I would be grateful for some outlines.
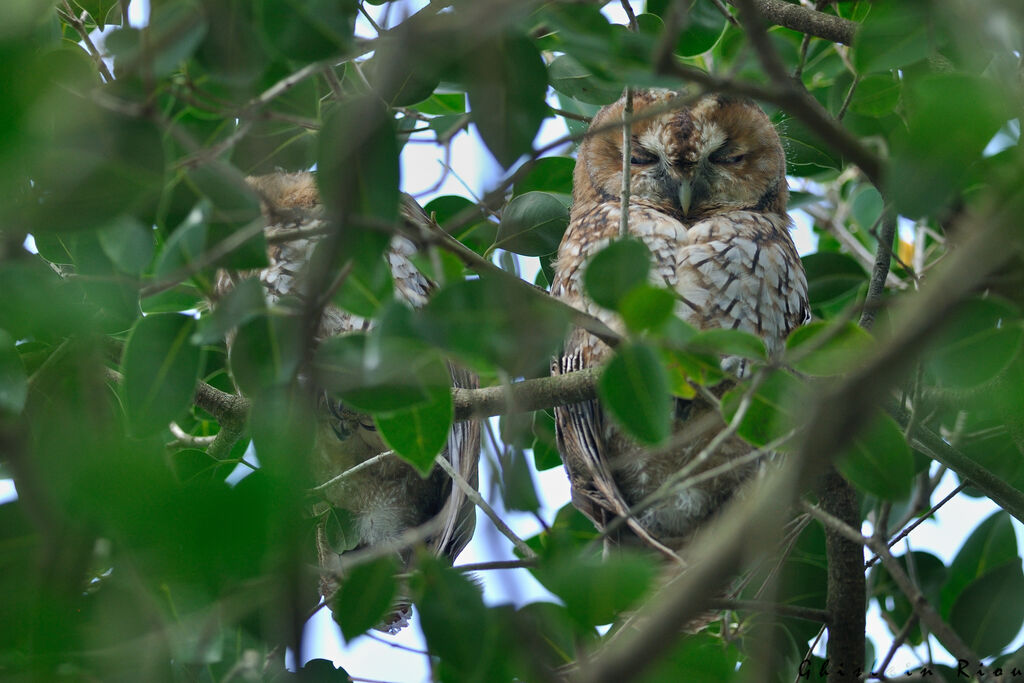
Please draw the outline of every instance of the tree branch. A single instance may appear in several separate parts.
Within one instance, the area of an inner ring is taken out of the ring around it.
[[[833,42],[851,45],[858,27],[857,23],[837,16],[817,11],[781,0],[752,0],[758,12],[772,23],[797,31]],[[743,1],[727,0],[732,4],[742,9]]]
[[[872,327],[890,271],[890,265],[893,253],[893,240],[895,235],[897,220],[895,212],[890,205],[883,210],[881,226],[872,274],[859,323],[861,327],[868,330]]]
[[[866,545],[878,554],[884,566],[897,585],[910,601],[912,608],[921,621],[954,656],[973,662],[981,662],[979,658],[951,627],[945,623],[924,595],[890,553],[886,544],[876,539],[864,537],[860,532],[816,506],[804,503],[803,509],[828,527],[843,535],[851,542],[860,546]]]
[[[597,397],[596,387],[601,368],[589,368],[584,370],[555,376],[524,380],[506,385],[474,389],[456,388],[452,390],[456,420],[466,420],[520,412],[528,412],[591,400]]]

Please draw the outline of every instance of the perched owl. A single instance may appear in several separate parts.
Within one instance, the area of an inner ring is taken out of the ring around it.
[[[356,550],[396,540],[404,532],[441,516],[440,530],[427,541],[433,551],[454,559],[471,539],[475,524],[475,507],[438,467],[425,479],[397,456],[390,456],[322,491],[326,503],[348,511],[354,519],[359,539]],[[311,296],[307,265],[320,238],[314,235],[281,242],[280,236],[300,230],[311,233],[326,225],[314,177],[311,173],[280,173],[247,179],[251,187],[260,195],[267,224],[265,233],[270,242],[268,267],[256,272],[265,289],[269,304],[276,303],[286,296],[302,300]],[[313,469],[317,482],[326,482],[350,468],[389,449],[378,434],[371,416],[354,411],[321,391],[318,407],[318,422]],[[416,248],[408,239],[395,235],[385,255],[394,280],[396,299],[415,307],[425,304],[434,285],[415,268],[410,259]],[[454,423],[442,454],[464,478],[476,487],[480,437],[480,423],[468,421]],[[328,304],[325,308],[317,334],[317,340],[370,328],[370,321]],[[340,567],[338,554],[329,546],[323,527],[319,529],[317,543],[322,568],[332,573]],[[401,215],[416,235],[426,217],[412,198],[404,196]],[[450,365],[453,386],[470,388],[478,386],[475,375]],[[405,624],[407,605],[399,605],[393,615],[379,628],[393,632]],[[217,286],[221,293],[228,291],[234,280],[253,273],[222,273]],[[338,586],[327,572],[320,589],[328,599]]]
[[[635,120],[631,128],[631,193],[628,221],[629,235],[643,241],[652,253],[652,280],[676,291],[676,315],[699,328],[735,328],[760,336],[771,356],[777,357],[789,332],[809,318],[806,278],[789,232],[784,153],[774,126],[758,106],[746,99],[710,94],[683,108],[665,105],[679,93],[667,91],[637,91],[634,96]],[[558,444],[572,484],[573,503],[601,528],[656,490],[663,481],[691,461],[724,425],[714,405],[699,396],[691,401],[677,400],[672,449],[649,449],[636,444],[614,426],[596,401],[559,408],[555,410]],[[596,305],[585,296],[582,279],[588,259],[617,237],[620,231],[622,166],[622,130],[624,98],[598,111],[590,127],[598,131],[581,142],[575,172],[570,223],[558,250],[552,294],[622,331],[617,315]],[[647,534],[668,547],[678,547],[755,471],[752,463],[693,486],[646,510],[628,525],[641,536]],[[602,363],[613,354],[608,346],[579,328],[567,338],[564,354],[554,365],[554,373],[566,373]],[[734,437],[696,469],[696,473],[727,463],[751,449]],[[661,105],[662,110],[646,118],[643,110]],[[737,363],[725,363],[726,369],[741,370]]]

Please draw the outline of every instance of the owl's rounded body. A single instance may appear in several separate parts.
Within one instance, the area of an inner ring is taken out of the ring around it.
[[[808,318],[806,279],[789,231],[784,157],[777,134],[762,111],[750,101],[710,96],[678,109],[671,109],[674,92],[643,91],[636,93],[631,149],[631,191],[627,233],[646,244],[652,255],[651,281],[675,291],[677,316],[699,329],[734,328],[760,336],[771,358],[779,355],[789,332]],[[652,449],[633,442],[608,419],[595,401],[556,409],[556,426],[560,449],[572,483],[574,503],[601,528],[657,490],[664,481],[691,463],[724,425],[716,406],[699,396],[691,401],[678,401],[670,446]],[[622,127],[611,125],[622,117],[623,100],[599,111],[579,151],[570,223],[559,248],[552,291],[557,298],[598,317],[618,331],[625,329],[616,314],[593,303],[585,294],[582,275],[590,258],[619,236],[621,211]],[[750,476],[757,462],[736,462],[751,449],[736,437],[727,440],[693,469],[696,475],[716,467],[723,473],[683,489],[641,512],[636,519],[644,529],[662,542],[679,545]],[[556,371],[562,373],[598,365],[613,355],[610,347],[578,328],[571,333]]]

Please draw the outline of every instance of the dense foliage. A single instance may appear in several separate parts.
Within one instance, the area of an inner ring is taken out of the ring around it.
[[[7,0],[0,9],[0,469],[17,483],[18,499],[0,507],[0,675],[13,680],[285,680],[284,649],[301,647],[301,626],[317,603],[308,455],[311,411],[297,376],[334,372],[341,397],[369,412],[398,455],[428,469],[456,415],[449,392],[435,381],[447,356],[474,368],[485,386],[544,375],[571,322],[571,312],[519,280],[517,256],[539,257],[541,290],[567,219],[574,146],[599,106],[617,99],[625,85],[717,90],[756,97],[777,122],[788,154],[792,202],[813,218],[818,250],[804,258],[815,321],[792,335],[783,364],[769,365],[759,340],[737,332],[696,332],[672,316],[672,296],[646,283],[647,261],[628,243],[614,244],[594,262],[586,283],[594,300],[621,313],[629,330],[595,390],[624,429],[655,446],[668,436],[673,401],[724,381],[717,358],[724,353],[746,357],[756,370],[721,399],[724,418],[750,444],[779,452],[762,487],[772,499],[750,495],[693,547],[695,570],[664,586],[664,561],[623,551],[604,557],[592,526],[568,505],[519,551],[536,578],[562,602],[486,607],[472,576],[424,553],[406,573],[436,675],[439,680],[625,679],[706,681],[819,679],[824,662],[807,654],[829,609],[880,607],[898,646],[938,640],[974,674],[1024,662],[1007,648],[1024,623],[1024,577],[1010,516],[1024,520],[1024,282],[1020,255],[1024,165],[1018,130],[1024,95],[1024,13],[1016,0],[824,0],[814,9],[777,0],[649,0],[630,26],[609,23],[598,2],[469,1],[416,5],[376,0],[154,0],[145,26],[129,27],[126,0]],[[338,237],[330,267],[347,275],[332,301],[379,323],[372,335],[312,354],[308,324],[266,306],[258,286],[241,286],[214,311],[208,304],[217,268],[255,269],[267,263],[259,204],[245,175],[314,167]],[[437,231],[420,237],[418,265],[440,285],[428,307],[414,313],[395,303],[381,253],[399,223],[400,153],[411,138],[445,147],[472,125],[508,174],[483,198],[440,195],[425,204]],[[988,497],[1002,509],[974,530],[952,561],[884,544],[930,508],[942,475],[959,478],[961,496]],[[529,470],[559,467],[549,406],[502,418],[502,497],[506,509],[537,510]],[[399,588],[398,564],[386,556],[350,568],[333,613],[348,640],[376,624]],[[866,599],[827,555],[826,532],[860,534],[862,518],[874,532],[871,555]],[[669,609],[687,595],[728,595],[725,617],[693,635]],[[834,519],[816,482],[832,461],[856,492],[855,518]],[[889,642],[874,642],[862,662],[832,662],[831,681],[889,663]],[[562,119],[570,135],[539,150],[532,145],[543,120]],[[224,482],[253,444],[260,464],[236,485]],[[313,680],[347,680],[345,673],[320,660],[302,670]],[[935,679],[958,680],[956,668],[923,662]],[[344,546],[344,515],[326,522]]]

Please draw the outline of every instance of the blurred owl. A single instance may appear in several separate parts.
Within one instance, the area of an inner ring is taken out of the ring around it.
[[[778,135],[765,113],[751,100],[708,94],[685,107],[670,101],[680,93],[656,90],[635,92],[630,156],[631,188],[628,222],[629,236],[642,240],[652,253],[652,280],[677,294],[676,315],[698,328],[735,328],[761,337],[771,357],[778,357],[789,332],[809,318],[806,278],[789,230],[784,152]],[[669,477],[692,461],[724,425],[715,405],[699,395],[692,401],[677,400],[671,448],[652,449],[639,446],[609,421],[596,400],[555,410],[558,443],[571,483],[574,504],[601,529],[654,491]],[[558,250],[552,293],[561,300],[598,317],[618,331],[625,329],[617,315],[593,303],[584,293],[582,278],[588,259],[617,237],[620,231],[622,166],[622,121],[624,98],[599,111],[579,149],[569,225]],[[757,464],[747,463],[678,492],[627,521],[634,534],[676,549],[755,471]],[[579,328],[567,338],[564,355],[554,363],[554,373],[565,373],[600,364],[613,355],[610,347]],[[731,438],[694,470],[694,475],[727,463],[751,451],[739,438]],[[725,361],[722,367],[742,373],[741,364]]]
[[[432,551],[455,559],[474,534],[475,507],[438,467],[425,479],[399,457],[393,455],[351,475],[322,491],[325,502],[351,513],[358,536],[357,550],[397,540],[401,533],[440,517],[439,531],[426,540]],[[327,227],[314,176],[308,172],[273,174],[246,179],[260,197],[266,222],[269,266],[255,273],[265,288],[268,303],[273,304],[286,297],[302,300],[312,295],[307,267],[319,240],[318,229]],[[341,402],[320,391],[313,474],[320,484],[389,449],[375,429],[372,417],[350,409]],[[406,237],[394,236],[385,257],[391,270],[397,299],[416,308],[425,304],[434,285],[410,262],[416,247]],[[470,420],[453,424],[443,455],[469,483],[476,487],[481,425]],[[316,336],[317,340],[369,329],[372,322],[329,304],[325,307]],[[332,576],[340,567],[339,556],[330,546],[323,526],[317,532],[317,548],[324,573],[320,591],[328,601],[338,586]],[[411,234],[418,234],[427,217],[411,197],[403,196],[401,212]],[[393,632],[405,625],[409,606],[400,603],[379,629]],[[449,365],[453,386],[469,388],[479,386],[475,375]],[[222,273],[217,284],[220,295],[226,292],[237,279],[254,273]],[[306,235],[280,241],[298,230]]]

